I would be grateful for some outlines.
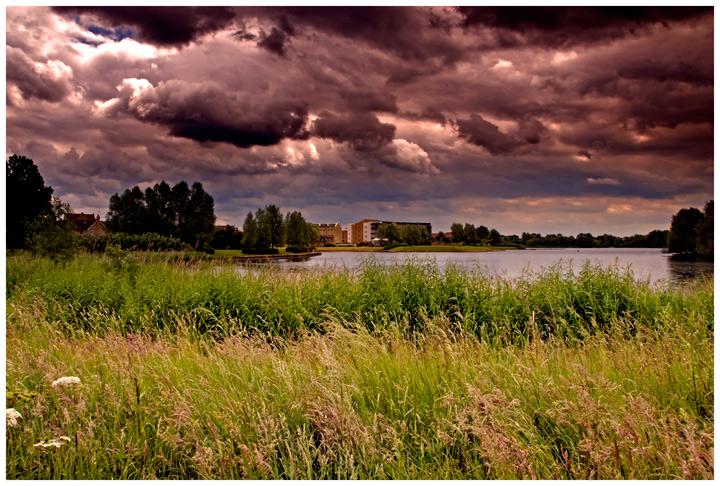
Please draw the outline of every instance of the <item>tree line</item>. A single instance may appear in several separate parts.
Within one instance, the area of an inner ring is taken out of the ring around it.
[[[174,237],[201,251],[207,248],[213,238],[215,219],[213,197],[204,190],[200,182],[194,182],[191,187],[183,180],[171,188],[167,182],[163,181],[142,191],[138,186],[125,190],[121,195],[117,193],[110,197],[107,219],[107,227],[109,231],[131,234],[155,233],[164,236]]]
[[[284,218],[277,205],[271,204],[259,209],[254,213],[248,212],[243,225],[241,244],[245,251],[257,251],[274,250],[281,246],[287,245],[287,252],[304,252],[315,242],[320,240],[319,230],[315,224],[307,222],[299,211],[288,212]]]
[[[219,232],[215,232],[214,200],[197,181],[190,186],[183,180],[172,187],[163,181],[142,191],[138,186],[128,189],[121,195],[117,193],[110,197],[107,226],[110,231],[134,235],[153,233],[185,243],[198,250],[211,250],[211,245],[228,248],[242,248],[247,251],[274,250],[287,244],[289,251],[305,251],[320,239],[317,226],[306,221],[298,211],[290,212],[283,217],[278,207],[272,204],[248,213],[241,232],[230,226]],[[714,200],[709,200],[703,209],[684,208],[672,216],[670,230],[654,230],[647,234],[621,237],[606,234],[597,236],[585,232],[572,237],[559,234],[522,233],[522,235],[501,235],[497,230],[471,224],[453,223],[449,234],[439,233],[435,241],[459,244],[521,245],[531,247],[665,247],[672,253],[712,256],[714,252]],[[6,161],[7,201],[12,202],[12,210],[6,211],[6,244],[8,249],[27,248],[42,254],[70,252],[79,245],[72,224],[64,219],[64,215],[72,213],[70,207],[53,195],[53,187],[45,185],[43,177],[32,160],[24,156],[12,155]],[[381,224],[376,235],[390,244],[401,243],[412,245],[428,244],[430,237],[424,227],[412,225]],[[148,245],[177,246],[172,240],[159,240],[150,238]]]
[[[388,245],[392,245],[402,243],[414,246],[425,245],[430,243],[430,236],[425,228],[417,225],[408,224],[406,225],[397,225],[390,223],[384,223],[379,226],[376,235],[380,240],[384,240]]]

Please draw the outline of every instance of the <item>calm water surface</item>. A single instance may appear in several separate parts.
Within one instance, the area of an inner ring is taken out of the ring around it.
[[[280,261],[272,264],[294,270],[339,267],[355,270],[360,268],[364,260],[372,259],[381,264],[393,264],[402,263],[409,259],[417,261],[434,261],[442,271],[449,264],[472,268],[478,268],[489,274],[494,274],[507,278],[515,278],[521,276],[524,271],[536,272],[557,264],[569,265],[575,270],[579,270],[587,261],[604,266],[616,266],[622,270],[630,269],[637,279],[650,281],[667,280],[677,282],[713,274],[714,268],[712,262],[677,262],[659,249],[618,249],[614,248],[592,249],[552,249],[514,250],[491,252],[440,252],[418,253],[376,253],[344,251],[340,252],[325,252],[320,255],[301,262]]]

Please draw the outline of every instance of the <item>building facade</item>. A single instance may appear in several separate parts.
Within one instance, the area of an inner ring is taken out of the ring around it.
[[[317,246],[324,246],[328,244],[338,244],[343,243],[343,233],[342,228],[339,223],[322,223],[316,225],[319,231],[320,239]]]
[[[371,242],[374,236],[371,225],[374,223],[379,223],[379,220],[375,219],[365,219],[357,223],[352,224],[352,237],[351,235],[352,241],[351,242],[355,244],[363,243],[367,243]]]

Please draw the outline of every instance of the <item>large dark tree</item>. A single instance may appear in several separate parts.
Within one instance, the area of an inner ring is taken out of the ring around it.
[[[128,189],[121,195],[115,194],[110,198],[109,207],[109,211],[107,217],[108,228],[112,231],[133,234],[140,234],[149,232],[147,225],[147,213],[144,194],[137,185],[133,189]]]
[[[463,240],[466,244],[471,245],[476,244],[478,240],[477,237],[477,231],[474,225],[469,223],[465,223],[463,230],[464,235]]]
[[[696,227],[697,233],[697,240],[696,244],[697,252],[702,255],[714,255],[714,200],[710,200],[706,204],[703,211],[703,217]]]
[[[278,207],[273,204],[267,206],[263,209],[259,209],[256,215],[259,233],[258,243],[266,243],[266,247],[275,248],[284,244],[285,236],[285,229],[283,217]]]
[[[133,234],[156,233],[165,236],[174,236],[198,249],[202,249],[212,240],[215,221],[213,198],[203,189],[201,183],[195,181],[191,189],[185,181],[178,182],[172,189],[164,180],[143,192],[138,186],[127,190],[121,195],[115,194],[109,199],[108,226],[111,231]]]
[[[25,248],[29,225],[38,218],[52,214],[52,199],[53,189],[49,186],[45,186],[44,181],[37,167],[32,160],[23,156],[11,155],[6,162],[6,209],[6,240],[7,248]]]
[[[201,183],[195,182],[192,186],[184,229],[185,236],[184,241],[186,241],[198,249],[201,249],[212,240],[216,218],[214,214],[214,200],[203,188]]]
[[[309,239],[311,235],[309,233],[307,223],[300,212],[295,211],[286,215],[285,223],[286,235],[286,242],[288,246],[300,251],[305,251],[310,243]]]
[[[670,230],[668,236],[668,250],[672,253],[696,253],[696,248],[698,235],[697,230],[698,223],[703,219],[703,213],[696,208],[683,208],[672,217]]]
[[[484,242],[488,240],[489,236],[489,229],[485,226],[481,225],[476,228],[478,241],[480,244],[484,244]]]
[[[172,234],[175,226],[176,215],[172,195],[172,190],[167,182],[162,181],[151,188],[145,189],[145,203],[147,210],[147,226],[154,232],[159,234],[168,236]]]

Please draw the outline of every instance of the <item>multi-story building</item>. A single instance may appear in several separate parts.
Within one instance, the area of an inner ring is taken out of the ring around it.
[[[317,246],[323,246],[329,244],[337,244],[343,242],[343,235],[342,228],[339,223],[323,223],[315,225],[319,228],[320,239]]]
[[[379,220],[375,219],[363,219],[365,220],[353,224],[348,226],[352,226],[351,235],[351,242],[355,244],[366,242],[371,242],[374,237],[375,237],[377,229],[373,232],[371,226],[374,223],[379,223]]]

